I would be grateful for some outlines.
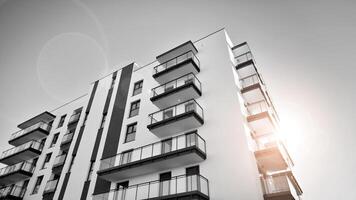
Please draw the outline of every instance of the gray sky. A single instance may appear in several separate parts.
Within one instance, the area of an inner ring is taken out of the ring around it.
[[[355,105],[356,99],[355,66],[354,62],[356,41],[356,1],[290,1],[286,0],[274,1],[224,1],[161,1],[157,0],[133,1],[99,1],[95,0],[69,1],[12,0],[0,2],[0,143],[1,151],[10,147],[7,143],[10,134],[15,131],[17,124],[45,110],[50,110],[87,92],[89,83],[121,66],[133,61],[143,65],[153,60],[155,56],[185,41],[197,39],[222,27],[226,28],[234,43],[247,41],[252,49],[276,106],[287,134],[288,146],[295,163],[295,173],[304,191],[304,200],[338,199],[351,200],[356,199],[356,140]]]

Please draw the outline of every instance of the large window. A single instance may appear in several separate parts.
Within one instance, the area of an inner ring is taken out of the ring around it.
[[[162,146],[161,148],[162,154],[166,153],[171,152],[172,148],[172,139],[169,139],[161,142]]]
[[[67,115],[65,115],[61,116],[61,117],[57,127],[58,128],[62,127],[64,123],[66,116]]]
[[[46,156],[42,166],[42,170],[43,169],[47,168],[49,162],[51,158],[52,153],[48,153],[47,155],[46,153]]]
[[[53,136],[52,141],[50,147],[56,146],[54,145],[57,143],[59,135],[59,133],[57,133]]]
[[[37,194],[43,179],[43,176],[39,176],[36,181],[35,186],[34,186],[32,194]]]
[[[135,116],[139,114],[140,102],[140,100],[138,100],[136,101],[131,103],[129,117],[131,117]]]
[[[129,151],[123,152],[121,157],[120,164],[121,165],[131,162],[131,160],[132,152],[134,151],[130,150]]]
[[[171,172],[168,172],[160,174],[160,178],[159,191],[160,196],[162,196],[169,195],[170,193],[170,181],[172,177]]]
[[[141,93],[142,91],[143,84],[143,80],[139,81],[134,84],[133,96],[134,96]]]
[[[134,123],[127,126],[127,127],[125,139],[125,143],[128,142],[134,141],[135,139],[137,124],[138,123]]]

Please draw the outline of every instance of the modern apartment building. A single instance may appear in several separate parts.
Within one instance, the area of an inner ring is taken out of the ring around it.
[[[155,62],[142,66],[132,63],[92,83],[88,94],[49,112],[46,111],[18,125],[19,131],[10,135],[9,143],[14,148],[4,151],[0,158],[0,162],[9,166],[0,170],[0,199],[17,199],[36,200],[40,199],[77,200],[91,199],[96,200],[140,200],[144,199],[157,200],[163,199],[176,200],[233,200],[237,199],[250,200],[279,200],[300,199],[302,191],[292,171],[293,163],[283,142],[278,135],[279,118],[247,43],[233,45],[226,32],[222,29],[198,40],[186,42],[157,56]]]

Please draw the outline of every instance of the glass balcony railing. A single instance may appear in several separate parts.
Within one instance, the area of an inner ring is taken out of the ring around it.
[[[62,139],[61,143],[62,145],[67,143],[71,141],[72,141],[74,134],[75,133],[70,132],[72,133],[65,134]]]
[[[258,84],[264,85],[264,83],[262,79],[260,74],[255,73],[255,74],[250,75],[240,79],[240,84],[242,89],[244,89],[244,88],[260,83]]]
[[[237,63],[237,65],[238,65],[245,62],[250,61],[248,60],[253,60],[253,56],[251,52],[249,51],[247,51],[247,52],[240,54],[236,56],[235,55],[235,59]]]
[[[0,188],[0,197],[1,199],[4,198],[11,196],[14,197],[23,198],[24,195],[26,191],[26,188],[20,186],[14,185],[10,185],[12,186],[8,186],[6,187]]]
[[[152,97],[154,97],[172,90],[181,86],[183,86],[192,83],[201,91],[201,83],[193,73],[190,73],[171,81],[152,89]]]
[[[74,123],[78,121],[80,117],[81,113],[79,112],[80,113],[73,114],[70,118],[68,122],[68,124]]]
[[[195,132],[185,134],[173,137],[173,138],[161,141],[144,146],[134,149],[131,151],[117,154],[116,156],[105,159],[102,160],[100,166],[100,170],[103,170],[118,166],[120,166],[145,159],[148,159],[156,156],[163,155],[180,150],[191,147],[196,147],[204,153],[206,153],[206,144],[204,139]]]
[[[27,149],[32,148],[37,150],[42,151],[43,147],[43,143],[41,143],[37,141],[31,141],[29,142],[28,142],[19,146],[12,148],[3,152],[0,158],[1,159],[5,158],[22,151]]]
[[[10,140],[12,140],[28,133],[34,130],[39,128],[44,130],[46,131],[50,131],[51,127],[49,124],[43,122],[39,122],[39,123],[33,125],[27,128],[16,132],[12,134],[11,135]]]
[[[158,180],[130,186],[126,188],[112,190],[109,192],[96,195],[93,196],[93,200],[133,200],[131,199],[140,200],[144,200],[168,196],[169,195],[175,195],[183,197],[185,193],[197,192],[199,196],[204,196],[204,200],[209,198],[209,183],[208,179],[201,175],[182,175],[173,177],[169,180],[163,181]]]
[[[161,64],[157,66],[154,67],[154,74],[156,74],[160,72],[164,71],[172,67],[189,59],[191,59],[196,63],[199,68],[200,66],[200,62],[199,60],[193,52],[194,51],[189,51],[187,52],[182,54]]]
[[[289,192],[290,190],[290,188],[287,175],[277,175],[279,176],[274,176],[262,177],[261,180],[263,190],[264,194],[273,194],[283,192]]]
[[[35,165],[33,165],[33,163],[25,161],[23,162],[21,162],[14,165],[8,166],[5,167],[0,169],[0,176],[2,176],[18,171],[22,170],[28,172],[33,173],[34,169],[35,169]]]
[[[169,107],[163,110],[158,111],[149,115],[150,125],[161,121],[169,119],[175,117],[179,115],[185,114],[190,112],[194,112],[198,115],[203,119],[204,119],[204,115],[202,107],[193,99],[182,103]]]
[[[265,112],[267,112],[269,113],[271,118],[273,118],[274,122],[278,123],[279,122],[279,118],[277,113],[274,107],[269,105],[266,100],[263,100],[256,102],[246,105],[246,106],[248,113],[249,116],[254,115]]]
[[[55,191],[57,186],[58,180],[59,179],[54,179],[56,180],[49,180],[46,184],[44,191],[44,193],[50,193]]]
[[[53,167],[55,167],[63,165],[66,159],[67,154],[61,154],[63,155],[58,155],[55,159],[53,165]]]

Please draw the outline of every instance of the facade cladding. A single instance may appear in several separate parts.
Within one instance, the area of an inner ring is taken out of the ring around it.
[[[133,63],[93,83],[88,94],[62,106],[51,112],[44,112],[18,125],[21,130],[11,135],[8,143],[15,147],[3,152],[0,158],[0,162],[9,166],[0,170],[0,199],[23,199],[34,200],[43,199],[76,200],[80,199],[107,200],[173,199],[177,200],[190,199],[259,200],[301,199],[302,191],[292,171],[293,163],[282,141],[277,135],[279,118],[247,43],[236,45],[232,44],[225,30],[222,29],[194,42],[188,41],[156,57],[156,61],[143,67]]]

